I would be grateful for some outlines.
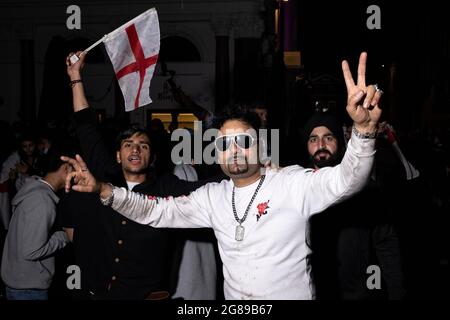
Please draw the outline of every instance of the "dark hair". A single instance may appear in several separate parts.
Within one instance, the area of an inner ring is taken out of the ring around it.
[[[58,171],[61,166],[66,162],[61,161],[61,156],[67,156],[73,158],[75,154],[74,149],[71,144],[65,145],[61,143],[56,146],[52,145],[49,149],[48,153],[43,157],[43,170],[45,174]]]
[[[18,142],[18,153],[21,159],[25,159],[26,157],[26,155],[22,149],[22,143],[25,141],[30,141],[34,143],[35,144],[35,148],[33,152],[33,157],[36,157],[38,153],[38,151],[36,147],[36,140],[32,133],[30,132],[26,132],[19,137]]]
[[[253,111],[246,105],[242,104],[234,104],[236,105],[229,106],[216,116],[214,117],[212,127],[218,129],[219,129],[223,126],[225,122],[232,120],[238,120],[243,122],[252,127],[256,131],[260,130],[261,125],[261,121],[258,115]]]
[[[151,145],[150,135],[149,131],[144,128],[137,126],[132,126],[128,128],[119,133],[116,139],[116,151],[120,150],[123,140],[127,139],[138,133],[139,135],[144,134],[149,138],[150,147]]]

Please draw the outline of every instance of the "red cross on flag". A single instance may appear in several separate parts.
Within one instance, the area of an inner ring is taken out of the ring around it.
[[[103,41],[111,61],[122,92],[124,97],[126,111],[130,111],[142,106],[146,105],[152,102],[150,95],[149,88],[157,61],[160,48],[160,34],[158,17],[156,11],[153,7],[107,35]]]

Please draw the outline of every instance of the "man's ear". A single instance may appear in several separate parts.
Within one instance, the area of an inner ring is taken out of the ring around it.
[[[65,175],[66,175],[71,172],[70,171],[71,165],[69,163],[65,163],[63,164],[62,164],[59,170],[61,173],[61,170],[64,174]]]
[[[120,155],[120,151],[116,151],[116,159],[117,163],[121,164],[119,163],[121,163]]]

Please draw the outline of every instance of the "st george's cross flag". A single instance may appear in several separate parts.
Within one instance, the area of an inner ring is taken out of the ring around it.
[[[111,61],[120,87],[124,97],[126,111],[131,111],[148,104],[152,102],[150,95],[150,85],[157,61],[160,48],[160,32],[157,12],[153,7],[105,36],[103,41]]]

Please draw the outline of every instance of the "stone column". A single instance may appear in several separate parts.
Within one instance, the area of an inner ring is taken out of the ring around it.
[[[231,22],[226,16],[215,16],[212,20],[212,26],[215,33],[216,44],[215,65],[215,113],[219,112],[223,107],[229,103],[230,93],[230,75],[229,70],[230,66],[229,55],[229,34]]]
[[[20,43],[20,104],[19,115],[20,119],[28,125],[30,125],[36,121],[36,108],[35,85],[35,66],[33,31],[33,26],[29,24],[24,24],[26,25],[15,26],[15,32],[17,33]]]
[[[238,14],[233,17],[233,29],[235,48],[234,55],[234,97],[236,101],[262,99],[264,89],[262,65],[263,65],[261,50],[261,38],[264,27],[263,21],[259,16],[250,14]]]

